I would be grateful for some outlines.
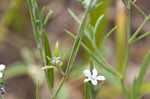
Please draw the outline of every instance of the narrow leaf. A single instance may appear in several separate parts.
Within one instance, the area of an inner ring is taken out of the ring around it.
[[[99,59],[99,57],[94,54],[82,41],[81,44],[82,46],[88,53],[97,63],[98,64],[103,67],[106,71],[111,73],[112,75],[120,77],[122,76],[114,70],[114,69],[109,66],[107,66],[108,64],[107,65],[103,62],[101,61],[104,59]],[[65,32],[68,33],[74,40],[75,38],[75,36],[73,35],[74,34],[68,31]]]
[[[95,39],[96,33],[100,24],[100,23],[102,20],[104,16],[105,15],[101,15],[98,19],[95,25],[93,36],[95,41]]]
[[[45,7],[43,7],[41,11],[40,16],[41,21],[43,21],[45,9]]]
[[[104,38],[101,43],[101,46],[103,46],[106,41],[111,34],[119,27],[116,26],[112,28],[104,37]]]
[[[71,9],[68,9],[68,12],[72,17],[79,26],[81,23],[79,19],[78,18]]]
[[[59,57],[59,45],[58,40],[55,45],[55,49],[54,54],[55,57]]]
[[[52,15],[53,12],[50,10],[47,15],[44,21],[43,26],[45,27],[47,24]]]
[[[134,87],[133,92],[135,95],[133,96],[135,96],[139,95],[140,89],[141,88],[144,76],[144,74],[145,74],[147,69],[150,62],[150,52],[149,52],[144,60],[144,61],[141,68],[138,76],[136,80],[135,79],[135,83],[133,85],[133,89]]]
[[[150,35],[150,31],[149,31],[145,33],[133,40],[131,43],[135,42],[144,38],[144,37],[148,37],[146,36]]]
[[[44,41],[44,45],[45,53],[46,65],[50,65],[50,62],[48,58],[47,57],[51,58],[52,56],[51,52],[51,48],[49,42],[46,32],[43,33]],[[48,77],[46,77],[50,88],[53,88],[54,86],[54,69],[52,68],[44,70],[46,71],[46,76]]]

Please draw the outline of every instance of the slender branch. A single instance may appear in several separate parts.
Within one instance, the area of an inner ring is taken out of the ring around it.
[[[144,21],[139,27],[133,35],[129,40],[129,44],[133,43],[132,42],[136,37],[143,28],[146,23],[150,20],[150,15],[148,16],[144,19]]]
[[[147,32],[133,40],[131,43],[135,42],[142,39],[147,36],[150,35],[150,31]]]
[[[123,67],[123,73],[122,74],[123,78],[121,79],[121,83],[122,89],[125,94],[126,98],[129,99],[129,95],[128,90],[125,85],[124,82],[125,75],[127,66],[128,66],[130,52],[130,48],[131,46],[128,42],[129,39],[131,34],[131,2],[130,4],[131,0],[127,0],[127,4],[125,4],[127,13],[127,24],[126,22],[127,28],[126,27],[127,33],[126,35],[127,39],[127,48],[125,53],[125,57]]]
[[[142,15],[146,18],[147,16],[144,11],[133,2],[131,0],[131,3],[141,14]]]

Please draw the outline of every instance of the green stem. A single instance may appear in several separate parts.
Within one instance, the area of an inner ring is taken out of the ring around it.
[[[89,91],[90,89],[88,83],[85,83],[84,94],[84,99],[89,99]]]
[[[126,11],[127,9],[127,35],[129,36],[127,36],[129,40],[131,33],[131,7],[130,0],[128,0],[128,3]]]
[[[147,16],[144,11],[133,2],[131,0],[131,4],[142,14],[140,15],[143,15],[145,19]]]
[[[65,80],[66,80],[67,77],[69,73],[70,68],[71,68],[76,56],[79,49],[80,44],[82,35],[83,35],[83,32],[84,30],[87,17],[90,10],[91,5],[92,1],[93,0],[91,0],[89,5],[85,12],[83,19],[80,26],[79,31],[77,35],[73,46],[71,55],[69,61],[67,65],[67,68],[63,78],[62,79],[62,80],[57,90],[56,91],[55,95],[51,98],[54,99],[55,99],[55,98],[59,92],[63,85]]]
[[[36,99],[39,99],[39,81],[37,81],[36,84]]]
[[[127,33],[126,35],[128,36],[126,36],[127,38],[127,48],[124,61],[123,68],[122,78],[123,77],[121,80],[121,84],[123,92],[125,95],[127,99],[131,98],[129,96],[129,94],[128,89],[126,87],[124,83],[125,73],[126,73],[126,69],[128,65],[130,52],[130,48],[131,46],[128,42],[129,39],[131,34],[131,2],[130,1],[132,0],[128,0],[127,3],[128,4],[124,6],[126,6],[127,14],[127,24],[126,22],[127,28],[126,27]]]

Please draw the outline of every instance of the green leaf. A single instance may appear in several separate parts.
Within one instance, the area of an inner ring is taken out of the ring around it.
[[[96,22],[93,34],[94,39],[95,41],[96,33],[98,30],[100,23],[102,20],[104,16],[105,15],[101,15],[97,20],[97,22]]]
[[[59,57],[59,45],[58,40],[55,45],[55,49],[54,54],[55,57]]]
[[[107,71],[111,73],[111,75],[115,75],[113,76],[121,78],[121,75],[117,72],[110,66],[108,65],[110,64],[104,64],[107,62],[101,61],[105,59],[102,59],[93,53],[82,41],[81,43],[82,47],[84,48],[93,59],[94,60],[95,60],[97,64],[98,64]],[[68,33],[74,40],[75,38],[74,34],[68,31],[65,32]]]
[[[105,15],[106,14],[108,10],[106,9],[109,7],[109,3],[110,5],[112,0],[97,0],[97,3],[95,4],[99,4],[103,2],[104,3],[100,6],[99,6],[91,11],[90,13],[89,24],[91,24],[94,28],[96,24],[98,19],[99,19],[100,15],[104,15],[103,14]],[[99,45],[99,41],[100,43],[103,37],[103,32],[104,34],[105,30],[107,30],[107,18],[106,17],[102,19],[99,25],[99,27],[98,27],[96,32],[97,32],[95,37],[95,41],[97,46],[100,47]]]
[[[22,63],[16,63],[10,66],[10,67],[6,69],[5,73],[5,77],[6,79],[13,78],[14,77],[23,75],[28,74],[28,67],[26,66]]]
[[[44,45],[45,53],[46,65],[50,65],[50,62],[48,58],[46,57],[52,58],[51,49],[48,38],[46,32],[43,33],[44,39]],[[54,87],[54,69],[52,68],[48,69],[46,71],[46,76],[48,83],[49,87],[52,88]]]
[[[45,9],[45,7],[43,7],[41,11],[40,16],[41,21],[43,21]]]
[[[50,10],[47,15],[44,21],[43,26],[45,27],[47,24],[52,15],[53,12]]]
[[[68,12],[72,17],[79,26],[81,23],[79,19],[78,18],[71,9],[68,9]]]
[[[130,38],[129,41],[128,39],[129,44],[133,43],[134,39],[136,39],[137,34],[138,35],[145,25],[146,24],[148,23],[150,19],[150,15],[148,15],[144,20],[143,22],[138,28],[135,32]]]
[[[96,56],[82,41],[81,44],[83,48],[84,48],[93,59],[94,61],[95,59],[95,62],[99,65],[97,66],[99,71],[101,71],[101,72],[106,78],[116,89],[116,90],[120,91],[121,87],[121,85],[120,81],[121,75],[112,68],[109,64],[105,64],[102,60],[102,59]],[[73,35],[74,34],[68,31],[66,31],[71,37],[75,39],[75,36]]]
[[[133,88],[132,91],[133,89],[132,96],[137,97],[139,94],[142,84],[144,76],[144,74],[145,74],[148,67],[148,65],[150,62],[150,52],[149,52],[144,60],[144,61],[141,68],[138,76],[137,79],[136,78],[133,84]]]
[[[108,38],[118,27],[116,26],[112,28],[104,37],[101,43],[101,46],[103,46]]]
[[[150,35],[150,31],[149,31],[145,33],[144,33],[132,41],[133,42],[135,42],[144,38],[144,37],[148,37],[146,36]]]
[[[90,25],[88,25],[88,28],[84,30],[85,37],[92,43],[93,42],[91,33],[93,33],[93,27]]]

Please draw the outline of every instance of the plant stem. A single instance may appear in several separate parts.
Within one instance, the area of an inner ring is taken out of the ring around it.
[[[89,89],[90,91],[88,83],[85,83],[84,88],[85,86],[84,91],[84,99],[89,99]]]
[[[127,36],[129,40],[131,33],[131,5],[130,0],[128,0],[127,11],[127,34],[129,36]]]
[[[39,99],[39,81],[37,79],[36,86],[36,99]]]
[[[130,48],[131,46],[128,41],[130,37],[131,33],[131,5],[130,0],[128,0],[127,3],[128,4],[124,6],[126,6],[127,16],[127,24],[126,22],[127,26],[126,31],[127,29],[127,35],[126,33],[127,37],[126,35],[127,39],[127,47],[124,61],[123,68],[123,73],[122,74],[123,78],[121,80],[122,89],[124,93],[125,94],[127,99],[129,99],[129,95],[128,90],[125,86],[124,82],[126,70],[128,65],[130,52]]]
[[[79,49],[79,48],[81,41],[81,37],[82,37],[85,26],[86,21],[88,14],[89,13],[92,1],[93,0],[91,0],[89,5],[88,8],[87,7],[82,21],[80,26],[79,31],[77,35],[73,46],[71,55],[69,61],[67,65],[67,68],[63,78],[62,79],[62,80],[59,86],[58,85],[58,89],[57,89],[55,94],[52,98],[52,99],[56,99],[55,98],[59,92],[63,85],[65,80],[66,80],[67,77],[69,73],[70,68],[71,68],[76,56]]]

